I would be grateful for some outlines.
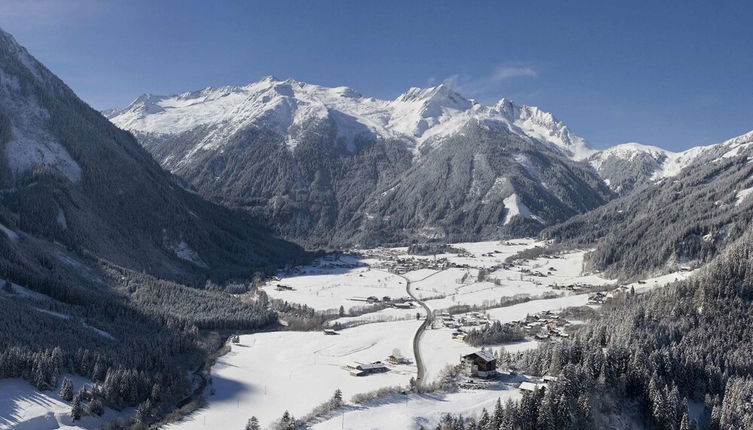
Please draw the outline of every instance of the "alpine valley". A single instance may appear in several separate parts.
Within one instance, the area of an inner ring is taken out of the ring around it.
[[[463,96],[449,84],[411,89],[389,101],[365,96],[351,89],[267,77],[247,85],[210,88],[168,96],[144,94],[122,109],[95,111],[10,35],[0,32],[0,430],[107,429],[268,429],[553,430],[558,429],[753,430],[753,131],[716,144],[676,152],[632,142],[597,150],[550,113],[505,99],[487,105]]]

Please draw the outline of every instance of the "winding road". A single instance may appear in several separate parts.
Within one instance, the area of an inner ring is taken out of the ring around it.
[[[422,359],[420,349],[420,340],[424,332],[429,325],[432,324],[434,317],[429,307],[411,291],[411,280],[402,275],[398,275],[406,281],[406,292],[412,299],[423,307],[427,316],[414,335],[413,344],[414,355],[417,367],[416,386],[420,388],[423,382],[425,374],[425,366]],[[417,282],[422,281],[440,272],[436,272],[417,281]]]

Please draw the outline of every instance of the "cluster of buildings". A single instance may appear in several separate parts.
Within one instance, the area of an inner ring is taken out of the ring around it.
[[[469,327],[480,327],[490,324],[491,322],[487,317],[478,312],[472,312],[456,317],[446,312],[444,312],[437,317],[437,321],[446,327],[453,329],[452,338],[460,341],[464,340],[467,334],[464,328]]]
[[[548,340],[552,338],[566,338],[570,335],[564,330],[571,323],[552,312],[547,310],[533,315],[529,315],[523,320],[507,323],[522,327],[526,335],[530,336],[538,340]]]
[[[398,309],[411,309],[417,306],[407,297],[393,298],[386,296],[381,298],[374,296],[364,297],[353,297],[348,300],[366,302],[370,304],[386,304]]]

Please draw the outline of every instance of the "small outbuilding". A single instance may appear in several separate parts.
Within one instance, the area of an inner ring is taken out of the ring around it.
[[[351,365],[347,366],[349,367],[351,376],[365,376],[377,373],[382,373],[390,371],[386,365],[379,361],[373,363],[361,364],[360,363]]]
[[[527,382],[522,382],[519,386],[519,390],[522,392],[534,393],[537,392],[541,389],[545,389],[547,388],[547,384],[543,383],[537,383],[531,382],[525,381]]]

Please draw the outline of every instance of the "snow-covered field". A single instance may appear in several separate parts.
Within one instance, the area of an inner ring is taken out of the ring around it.
[[[420,321],[414,320],[369,324],[341,331],[339,335],[328,336],[320,332],[272,332],[240,336],[240,344],[232,346],[231,352],[221,358],[212,370],[214,395],[208,396],[208,405],[180,422],[167,427],[171,429],[241,429],[251,416],[256,416],[264,426],[281,417],[285,409],[297,417],[304,415],[331,397],[336,389],[340,388],[346,401],[355,394],[369,392],[384,386],[407,385],[410,378],[417,373],[414,365],[394,365],[389,372],[360,377],[351,376],[344,366],[354,362],[367,363],[383,361],[397,349],[405,357],[413,361],[412,340]]]
[[[518,390],[508,385],[502,385],[490,390],[462,390],[458,392],[446,394],[424,394],[394,395],[364,407],[354,407],[348,408],[326,420],[312,426],[312,430],[323,430],[346,429],[356,430],[379,429],[414,429],[421,425],[427,428],[433,428],[445,413],[461,414],[467,417],[478,417],[484,407],[492,412],[498,398],[504,404],[509,399],[517,400],[522,396]]]
[[[394,298],[408,297],[405,290],[405,281],[397,275],[377,270],[371,270],[367,267],[347,268],[326,268],[312,267],[304,269],[301,273],[280,276],[280,281],[270,282],[262,288],[271,297],[306,305],[317,310],[326,310],[337,311],[341,305],[347,310],[371,306],[364,300],[370,296],[374,296],[382,299],[385,295]],[[277,290],[278,284],[293,288],[293,290]]]

